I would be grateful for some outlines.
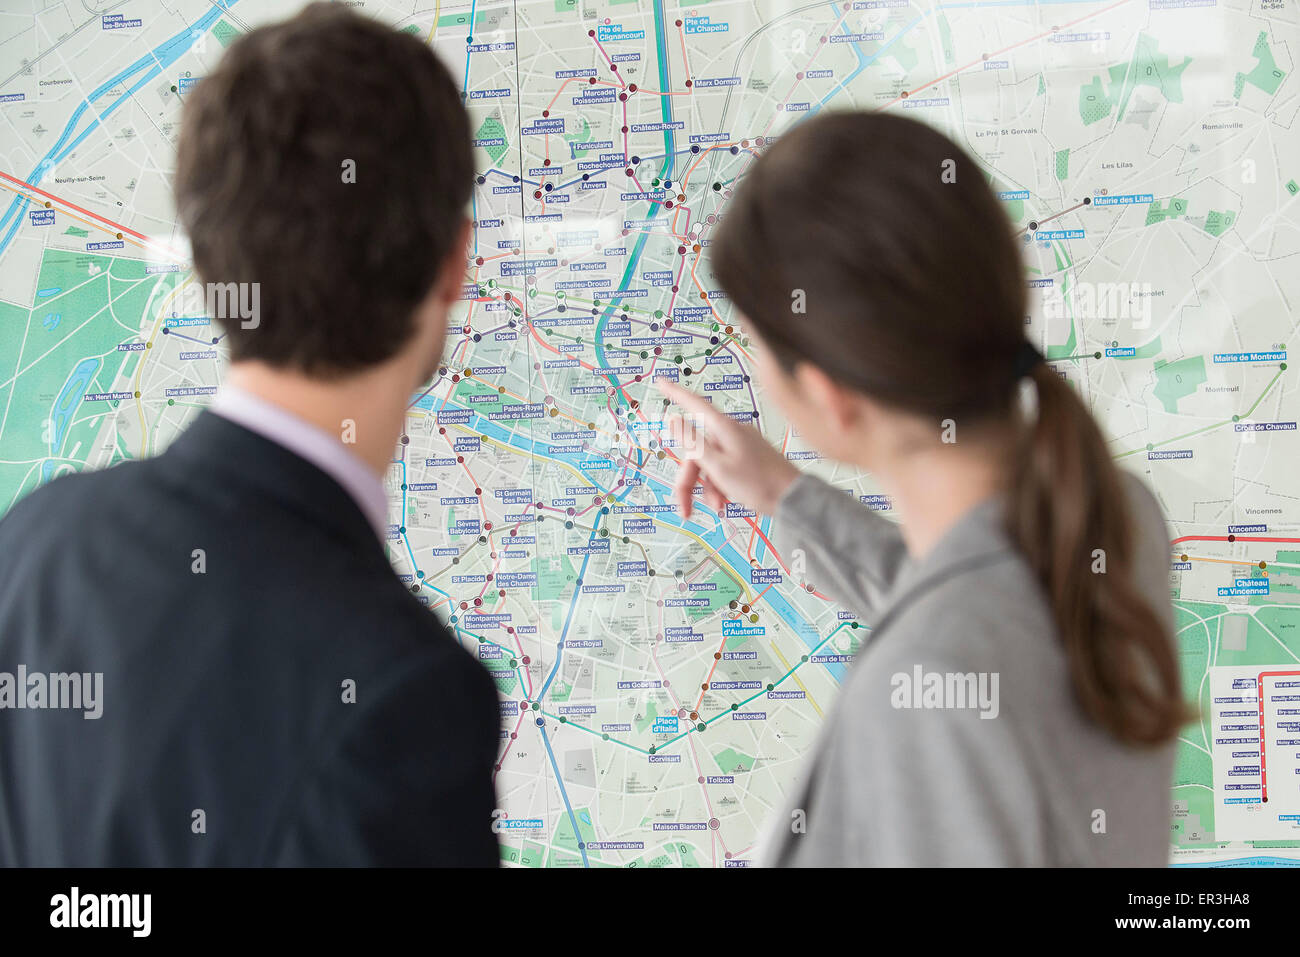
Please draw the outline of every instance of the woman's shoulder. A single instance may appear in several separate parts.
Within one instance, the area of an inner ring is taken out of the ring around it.
[[[1030,696],[1048,695],[1065,680],[1066,663],[1059,642],[1053,640],[1054,626],[1050,610],[1027,564],[1014,551],[1003,551],[976,567],[956,570],[917,595],[906,597],[877,635],[871,632],[854,662],[850,679],[859,706],[887,714],[896,708],[891,696],[896,689],[927,686],[974,689],[1034,689]]]
[[[1017,633],[1041,633],[1042,627],[1050,627],[1051,614],[1033,571],[1009,539],[998,503],[991,500],[973,510],[925,556],[893,590],[879,630],[880,653],[876,661],[921,656],[980,666],[1006,654]]]
[[[1131,565],[1135,583],[1142,594],[1166,623],[1172,625],[1173,616],[1169,583],[1169,570],[1171,542],[1170,531],[1164,511],[1155,493],[1142,478],[1131,472],[1121,471],[1129,512],[1128,518],[1131,531]]]
[[[1048,599],[1032,568],[1006,537],[995,510],[986,509],[953,539],[953,555],[924,562],[913,578],[894,593],[882,627],[869,632],[853,667],[855,682],[885,685],[897,674],[920,667],[924,670],[960,674],[998,672],[1004,684],[1024,682],[1047,687],[1067,681],[1068,668]],[[1162,617],[1172,616],[1168,585],[1169,536],[1164,514],[1154,494],[1138,476],[1122,473],[1132,535],[1131,572],[1139,589]],[[1106,565],[1109,556],[1093,556],[1092,572],[1113,573]]]
[[[1120,470],[1120,475],[1130,512],[1130,520],[1139,534],[1137,540],[1153,541],[1159,543],[1162,550],[1167,548],[1169,541],[1167,534],[1168,528],[1165,514],[1153,489],[1136,473]]]

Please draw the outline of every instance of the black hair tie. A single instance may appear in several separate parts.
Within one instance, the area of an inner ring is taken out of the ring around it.
[[[1016,381],[1033,372],[1038,365],[1046,361],[1044,356],[1029,340],[1023,340],[1017,351],[1014,368]]]

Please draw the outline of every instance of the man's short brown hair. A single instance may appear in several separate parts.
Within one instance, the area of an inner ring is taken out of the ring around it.
[[[335,377],[382,362],[400,351],[413,333],[413,310],[428,294],[442,265],[452,256],[470,194],[473,171],[468,118],[452,76],[424,42],[339,6],[317,3],[288,21],[257,28],[231,45],[213,73],[200,82],[184,107],[175,185],[178,214],[190,237],[196,271],[206,283],[259,283],[257,322],[224,322],[232,360],[254,359],[320,377]]]

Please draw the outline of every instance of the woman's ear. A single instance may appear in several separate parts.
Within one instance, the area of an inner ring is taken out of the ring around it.
[[[820,368],[807,361],[799,361],[792,372],[799,391],[806,397],[807,401],[824,415],[828,426],[836,432],[843,434],[858,430],[867,411],[866,404],[870,401],[855,390],[840,383]]]

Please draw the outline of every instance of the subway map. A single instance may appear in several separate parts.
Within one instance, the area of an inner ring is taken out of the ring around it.
[[[1182,732],[1171,796],[1174,864],[1300,864],[1300,402],[1288,358],[1300,302],[1300,101],[1295,75],[1300,15],[1292,0],[860,0],[812,3],[721,0],[370,0],[349,4],[429,43],[460,81],[472,121],[476,176],[462,304],[453,313],[444,369],[411,403],[405,434],[389,471],[388,552],[398,574],[494,676],[501,699],[497,826],[504,863],[528,867],[716,867],[752,865],[764,820],[782,804],[867,627],[817,593],[771,545],[772,520],[735,507],[682,519],[669,497],[675,463],[654,378],[681,380],[742,421],[753,421],[790,458],[889,515],[870,479],[818,458],[783,422],[750,375],[747,331],[710,274],[708,245],[737,181],[769,142],[822,109],[897,110],[939,126],[978,159],[1022,240],[1032,304],[1025,329],[1106,427],[1116,459],[1154,489],[1171,523],[1170,572],[1184,680],[1202,715]],[[205,314],[169,194],[178,124],[186,95],[240,35],[299,6],[282,0],[10,0],[0,15],[0,511],[58,475],[160,453],[221,386],[225,357],[220,328]]]

